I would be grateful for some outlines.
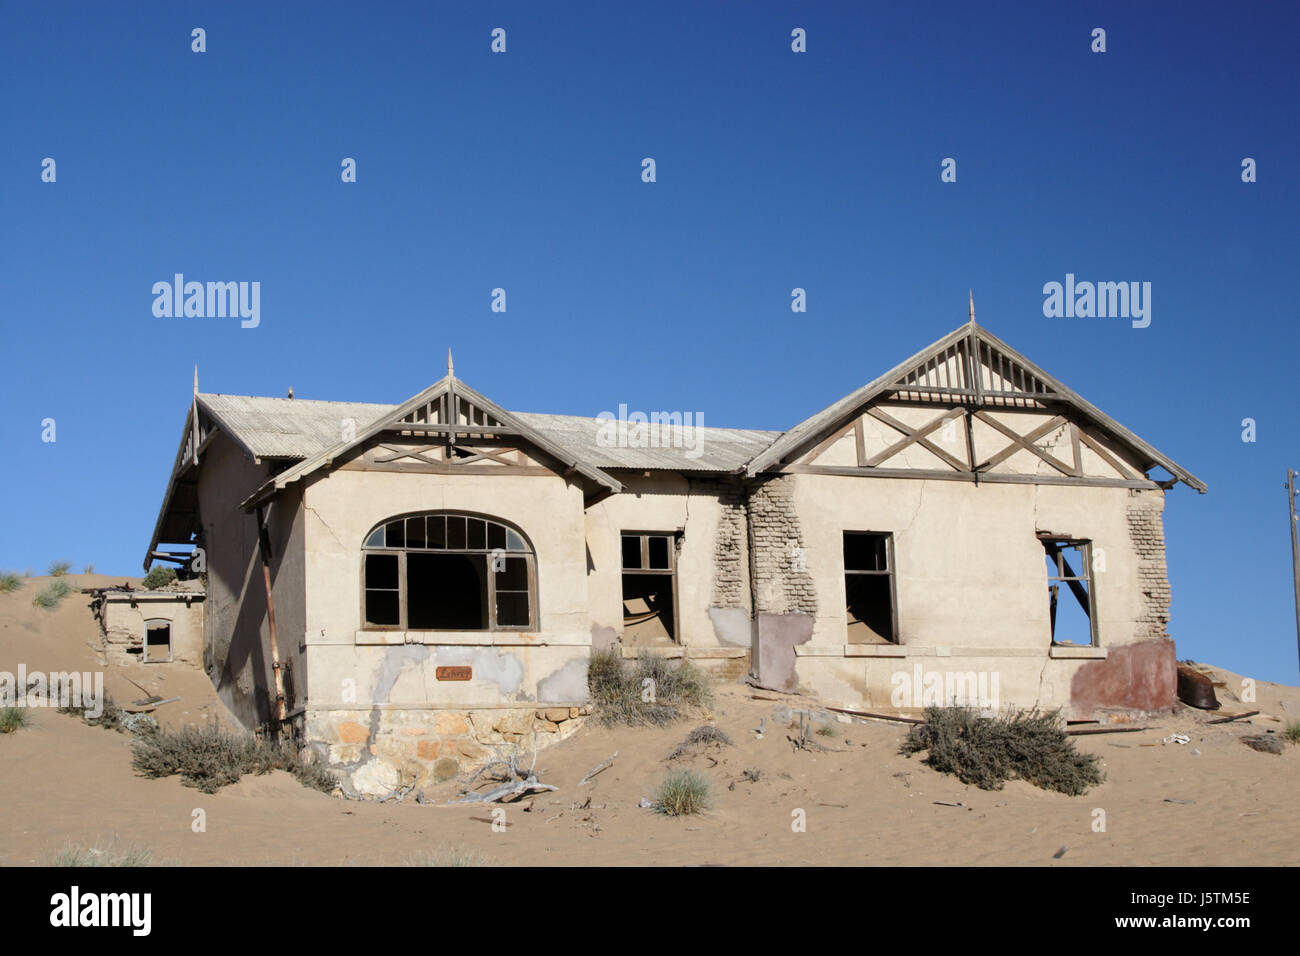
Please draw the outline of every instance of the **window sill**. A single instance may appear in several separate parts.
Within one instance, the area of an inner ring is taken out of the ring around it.
[[[1108,648],[1095,646],[1081,645],[1054,645],[1050,646],[1049,657],[1055,659],[1104,659],[1108,657]]]
[[[900,658],[908,656],[906,647],[895,644],[804,644],[795,646],[794,650],[797,657],[867,657]]]
[[[354,640],[357,645],[394,645],[413,644],[451,646],[589,646],[591,642],[590,634],[541,634],[530,631],[426,631],[372,630],[362,629],[355,632]]]

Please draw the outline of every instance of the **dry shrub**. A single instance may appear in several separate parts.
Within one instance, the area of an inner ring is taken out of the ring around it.
[[[685,660],[673,663],[656,654],[648,654],[633,660],[624,660],[616,649],[593,651],[589,662],[588,685],[597,720],[608,725],[667,725],[708,706],[713,701],[708,676],[699,668]]]
[[[723,746],[732,746],[733,742],[725,732],[711,725],[703,725],[692,730],[688,735],[666,758],[670,760],[693,754],[701,750],[713,747],[719,749]]]
[[[956,707],[927,707],[924,723],[913,727],[900,750],[906,754],[929,751],[925,763],[940,772],[953,774],[964,783],[988,790],[1001,790],[1007,780],[1021,779],[1043,789],[1053,790],[1074,796],[1084,794],[1089,787],[1103,782],[1098,756],[1079,752],[1065,732],[1058,713],[1024,710],[985,719],[972,709]]]
[[[305,761],[296,747],[288,743],[268,741],[249,734],[223,731],[215,723],[201,727],[190,725],[175,731],[156,730],[143,734],[133,743],[133,766],[141,775],[156,778],[179,774],[185,785],[213,794],[223,786],[235,783],[245,774],[264,774],[277,769],[288,771],[305,786],[329,793],[337,787],[337,781],[317,760]]]
[[[62,706],[58,708],[58,713],[78,715],[84,722],[109,730],[116,730],[120,732],[126,732],[128,728],[126,720],[129,716],[111,696],[104,694],[101,714],[97,717],[88,716],[88,706],[84,699],[68,706]]]

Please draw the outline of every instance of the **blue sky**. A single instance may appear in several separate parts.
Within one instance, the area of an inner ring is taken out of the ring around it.
[[[460,377],[510,409],[593,415],[614,408],[696,410],[709,424],[786,429],[962,323],[973,287],[979,322],[1206,481],[1208,496],[1179,486],[1166,499],[1166,525],[1178,655],[1296,684],[1297,658],[1284,471],[1300,464],[1294,398],[1300,81],[1293,48],[1300,23],[1296,5],[731,3],[249,4],[9,4],[0,43],[0,285],[3,289],[0,568],[41,570],[57,558],[116,574],[138,574],[185,416],[196,362],[202,390],[397,403],[443,375],[449,345]],[[191,279],[260,281],[261,326],[243,330],[236,319],[156,319],[150,287],[179,271]],[[1070,272],[1082,279],[1152,282],[1152,322],[1044,317],[1042,285]],[[357,183],[340,182],[341,158],[357,159]],[[808,313],[790,312],[793,287],[807,289]],[[492,28],[507,30],[507,53],[489,52]],[[807,30],[807,53],[790,51],[792,28]],[[1092,28],[1107,30],[1107,52],[1090,52]],[[1241,182],[1242,158],[1257,160],[1258,182]],[[207,53],[191,53],[192,28],[206,29]],[[495,287],[507,289],[507,313],[489,311]],[[939,181],[944,157],[957,160],[957,182]],[[42,158],[57,160],[57,182],[41,182]],[[657,160],[657,183],[640,181],[645,156]],[[56,419],[57,442],[41,442],[42,419]],[[1257,442],[1240,440],[1245,417],[1257,420]]]

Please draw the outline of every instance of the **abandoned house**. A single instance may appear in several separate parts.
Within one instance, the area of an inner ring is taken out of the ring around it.
[[[137,588],[127,585],[81,589],[83,594],[91,595],[90,608],[99,624],[105,658],[112,664],[141,663],[178,663],[198,666],[203,663],[205,641],[203,607],[204,594],[198,581],[191,579],[155,589]]]
[[[449,358],[447,376],[399,405],[365,404],[199,393],[197,385],[147,557],[186,561],[160,544],[194,547],[205,563],[204,665],[225,701],[248,726],[287,721],[359,793],[385,793],[401,781],[445,779],[504,741],[564,739],[587,712],[586,662],[595,647],[687,658],[716,674],[783,691],[801,689],[836,707],[894,712],[936,703],[1063,708],[1068,717],[1166,709],[1175,703],[1175,669],[1162,524],[1164,492],[1179,481],[1203,493],[1202,482],[977,324],[970,322],[785,433],[507,411],[456,377]]]

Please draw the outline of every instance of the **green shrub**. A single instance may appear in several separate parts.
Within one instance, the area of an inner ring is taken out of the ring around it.
[[[142,580],[142,586],[146,589],[153,590],[169,584],[175,581],[177,577],[176,569],[171,566],[155,565]]]
[[[25,708],[9,706],[0,708],[0,734],[9,734],[28,725],[28,716]]]
[[[59,577],[67,574],[71,567],[71,562],[65,561],[55,561],[49,566],[48,575],[55,577]]]
[[[133,766],[141,775],[157,778],[180,774],[184,784],[212,794],[222,787],[236,782],[245,774],[262,774],[278,769],[288,771],[305,786],[330,793],[337,785],[336,780],[319,761],[306,761],[293,744],[269,741],[244,733],[231,733],[212,724],[201,727],[190,725],[175,731],[156,730],[144,733],[133,743]]]
[[[9,593],[19,590],[24,584],[22,576],[14,572],[0,572],[0,593]]]
[[[653,808],[658,812],[672,816],[690,815],[702,812],[707,807],[710,795],[710,787],[705,779],[691,771],[680,771],[670,775],[660,787],[652,803]]]
[[[82,574],[93,574],[95,571],[95,567],[93,563],[89,564],[86,564],[83,568]]]
[[[73,588],[65,581],[60,580],[51,582],[45,589],[35,595],[32,604],[43,609],[50,610],[57,608],[63,599],[73,592]]]
[[[1289,722],[1281,732],[1281,736],[1291,744],[1300,745],[1300,720],[1294,720]]]
[[[1001,790],[1007,780],[1022,779],[1042,789],[1054,790],[1071,795],[1080,795],[1104,779],[1097,756],[1078,752],[1067,735],[1057,712],[1044,713],[1026,709],[986,720],[972,709],[927,707],[923,724],[914,726],[900,749],[905,754],[929,751],[924,762],[939,772],[954,774],[960,781],[988,790]]]
[[[608,725],[665,725],[684,718],[688,713],[706,708],[712,701],[712,693],[707,674],[688,661],[673,663],[656,654],[646,654],[634,660],[624,660],[616,649],[593,651],[589,662],[588,681],[590,694],[598,720]]]

